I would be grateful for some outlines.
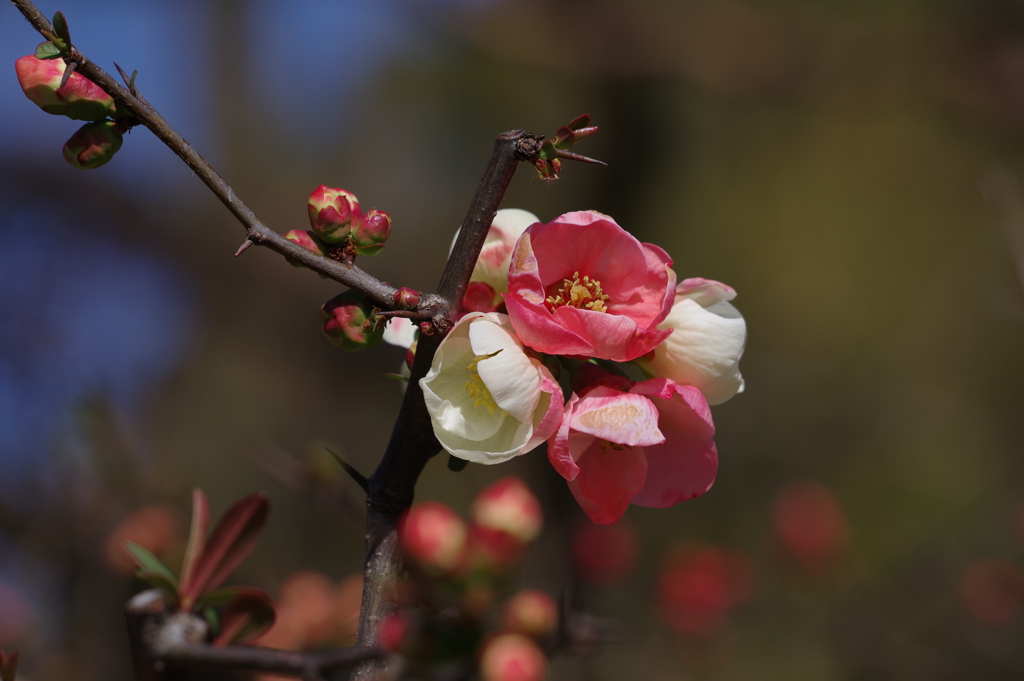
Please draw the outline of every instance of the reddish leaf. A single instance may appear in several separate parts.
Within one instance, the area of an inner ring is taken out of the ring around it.
[[[590,126],[590,118],[589,114],[582,114],[571,121],[566,127],[575,131]]]
[[[181,583],[185,585],[190,584],[199,558],[203,553],[209,521],[209,506],[205,495],[201,489],[197,488],[193,490],[192,507],[192,514],[190,532],[183,562],[181,574]]]
[[[273,625],[276,618],[275,608],[266,593],[258,589],[245,587],[234,587],[218,591],[222,592],[235,591],[235,595],[225,606],[221,619],[221,632],[214,641],[214,646],[222,646],[254,638],[265,632]]]
[[[19,652],[16,650],[9,654],[0,649],[0,681],[14,681],[18,662]]]
[[[218,522],[198,559],[188,582],[183,582],[181,588],[181,608],[189,610],[198,597],[206,591],[217,587],[233,572],[252,550],[265,524],[269,507],[268,498],[266,492],[259,492],[241,499],[228,509]]]

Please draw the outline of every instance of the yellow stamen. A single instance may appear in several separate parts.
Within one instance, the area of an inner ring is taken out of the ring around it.
[[[465,390],[469,393],[471,398],[475,400],[474,407],[486,406],[490,414],[495,414],[498,407],[492,396],[476,370],[479,362],[497,355],[501,350],[491,354],[482,356],[476,356],[472,362],[466,366],[466,371],[469,372],[470,379],[465,385]]]
[[[566,305],[598,312],[608,312],[606,302],[610,297],[602,292],[601,281],[584,276],[581,281],[579,272],[575,272],[572,279],[564,279],[560,288],[555,291],[554,295],[548,297],[546,301],[552,311]]]

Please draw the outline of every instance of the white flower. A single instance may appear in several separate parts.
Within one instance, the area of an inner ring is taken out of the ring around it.
[[[500,302],[499,294],[508,292],[508,273],[514,248],[519,238],[529,226],[539,221],[536,215],[525,210],[512,208],[498,210],[495,215],[470,280],[484,282],[493,288],[496,294],[495,302]],[[457,230],[452,242],[453,247],[461,230]]]
[[[470,313],[459,321],[437,348],[430,371],[420,382],[435,434],[444,449],[456,457],[483,464],[499,463],[529,451],[552,436],[560,424],[563,412],[561,388],[540,361],[527,355],[511,327],[508,316],[497,313]]]
[[[408,349],[411,347],[416,338],[418,327],[413,321],[407,318],[399,317],[394,317],[388,321],[383,334],[383,340],[387,343]]]
[[[673,333],[652,352],[637,360],[644,372],[651,376],[668,378],[679,384],[697,387],[701,391],[708,403],[713,405],[723,403],[744,389],[744,382],[739,371],[739,362],[744,350],[746,339],[746,324],[739,312],[730,302],[736,295],[735,290],[721,282],[693,277],[678,284],[673,308],[658,329],[674,329]]]

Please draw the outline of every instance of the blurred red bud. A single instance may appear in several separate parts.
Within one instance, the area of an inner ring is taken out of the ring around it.
[[[10,584],[0,583],[0,626],[0,645],[10,645],[26,639],[35,614],[31,605],[21,590]]]
[[[542,526],[542,510],[539,502],[521,478],[513,476],[509,476],[494,483],[483,490],[475,499],[472,506],[472,519],[477,526],[488,529],[507,533],[523,544],[531,542],[539,536]]]
[[[352,222],[351,237],[356,253],[363,255],[376,255],[384,246],[391,233],[392,221],[390,217],[386,212],[372,209],[359,219]]]
[[[1007,626],[1019,616],[1024,598],[1024,571],[1012,562],[997,558],[988,558],[974,561],[964,570],[959,581],[958,590],[961,603],[970,616],[977,621],[988,626]]]
[[[534,641],[522,634],[510,633],[499,635],[489,640],[483,647],[480,660],[480,670],[482,681],[540,681],[545,677],[547,669],[547,659]]]
[[[108,163],[122,146],[123,139],[114,122],[106,120],[84,124],[64,145],[62,152],[66,161],[77,169],[95,169]]]
[[[656,589],[656,604],[663,621],[675,631],[686,634],[707,633],[719,628],[724,622],[728,611],[748,598],[752,592],[754,575],[752,563],[745,555],[732,549],[712,548],[697,550],[683,548],[672,551],[667,558],[659,576]]]
[[[330,188],[325,185],[321,185],[309,195],[308,212],[311,225],[317,236],[327,243],[336,244],[342,242],[349,236],[353,224],[361,215],[359,202],[353,194],[342,189]]]
[[[484,282],[478,281],[471,281],[468,285],[461,306],[463,312],[493,312],[498,309],[494,302],[496,295],[494,288],[490,285]]]
[[[802,571],[812,574],[822,574],[834,566],[848,544],[849,532],[845,515],[838,499],[830,489],[815,481],[799,481],[789,485],[778,493],[772,504],[772,520],[775,531],[787,553]]]
[[[637,542],[634,528],[623,520],[613,525],[595,525],[589,522],[579,524],[572,536],[571,545],[574,568],[580,579],[586,583],[605,588],[614,586],[624,581],[633,570],[637,551]]]
[[[15,650],[9,654],[0,648],[0,681],[14,681],[17,671],[19,651]]]
[[[108,535],[105,542],[104,553],[107,565],[116,572],[129,575],[134,572],[136,564],[124,549],[124,542],[130,541],[142,546],[158,557],[183,538],[180,519],[173,510],[163,506],[153,505],[141,508],[131,513],[116,527]]]
[[[408,636],[410,625],[410,619],[408,615],[400,611],[392,611],[386,615],[378,630],[378,643],[381,648],[393,652],[401,650]]]
[[[452,510],[443,504],[428,501],[415,505],[407,511],[399,525],[399,542],[406,556],[417,565],[431,572],[442,573],[450,573],[458,567],[466,547],[467,533],[465,522]]]
[[[63,115],[76,120],[99,121],[114,114],[115,106],[112,98],[98,86],[77,72],[72,73],[64,87],[59,87],[67,65],[62,58],[43,60],[39,59],[32,54],[18,59],[15,63],[18,80],[25,95],[45,112],[56,115]]]
[[[384,331],[384,324],[375,324],[376,319],[372,307],[360,292],[349,290],[333,298],[322,307],[320,313],[320,320],[324,333],[333,344],[347,351],[356,351],[376,346],[382,339]]]
[[[393,301],[396,307],[403,309],[414,309],[418,303],[421,293],[413,288],[403,287],[397,290],[393,295]]]
[[[553,599],[543,591],[535,590],[522,590],[515,594],[505,605],[502,615],[502,626],[504,630],[539,637],[545,637],[551,635],[555,632],[558,621],[558,609]]]

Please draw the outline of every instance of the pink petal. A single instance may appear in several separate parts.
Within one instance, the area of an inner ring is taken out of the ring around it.
[[[535,426],[533,435],[525,447],[524,452],[529,451],[550,438],[558,431],[563,419],[564,410],[563,405],[563,396],[560,385],[556,382],[548,369],[539,362],[537,363],[542,375],[540,387],[541,392],[551,394],[549,406],[539,422]]]
[[[649,399],[643,396],[625,393],[603,386],[598,386],[592,390],[575,405],[571,414],[565,416],[572,430],[592,435],[609,442],[633,446],[646,446],[664,442],[664,437],[658,427],[658,411]]]
[[[643,447],[627,447],[623,449],[614,449],[601,440],[596,440],[579,460],[580,473],[574,482],[578,485],[578,495],[592,503],[583,507],[592,521],[599,524],[610,524],[618,521],[625,512],[634,496],[643,488],[648,469]]]
[[[579,469],[570,450],[569,439],[569,428],[570,416],[579,398],[574,392],[564,407],[564,414],[554,436],[548,441],[548,453],[549,461],[558,473],[567,480],[571,481],[579,474]]]
[[[609,310],[612,314],[625,315],[635,320],[640,328],[653,328],[662,322],[671,310],[676,294],[676,276],[670,265],[674,263],[664,250],[653,244],[641,244],[645,257],[648,276],[643,286],[639,288],[628,298],[618,300],[609,298]]]
[[[733,288],[723,283],[713,280],[696,277],[683,280],[676,288],[675,295],[690,298],[703,307],[707,307],[714,304],[734,300],[737,294]]]
[[[659,426],[666,438],[664,443],[646,448],[648,474],[644,488],[631,500],[634,504],[650,507],[667,507],[705,493],[713,484],[717,471],[717,450],[713,440],[714,429],[709,408],[698,390],[690,386],[679,386],[666,379],[653,379],[634,386],[634,391],[654,395],[658,393],[675,393],[668,399],[652,396],[652,401],[659,411]]]
[[[533,241],[532,249],[538,254],[540,280],[545,288],[566,278],[572,278],[575,273],[600,281],[605,293],[612,297],[627,297],[636,289],[644,285],[647,278],[646,256],[639,242],[610,218],[594,213],[589,213],[597,217],[587,225],[564,221],[560,218],[546,225],[536,224],[527,229]]]

